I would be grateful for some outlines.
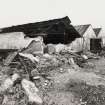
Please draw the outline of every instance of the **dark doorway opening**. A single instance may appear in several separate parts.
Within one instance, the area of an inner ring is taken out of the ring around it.
[[[94,53],[98,53],[101,52],[102,48],[101,43],[102,43],[102,39],[101,38],[99,39],[90,39],[90,51]]]

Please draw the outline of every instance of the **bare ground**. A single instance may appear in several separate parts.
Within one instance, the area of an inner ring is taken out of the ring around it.
[[[50,75],[52,75],[53,85],[53,89],[52,89],[49,91],[47,91],[47,95],[44,98],[45,102],[49,103],[47,104],[50,105],[105,105],[105,77],[104,79],[105,71],[105,58],[101,58],[98,60],[95,59],[89,60],[89,62],[94,64],[94,68],[86,68],[80,69],[82,68],[77,67],[77,69],[73,69],[69,67],[67,67],[63,68],[64,72],[62,73],[59,72],[59,70],[54,70],[50,72]]]

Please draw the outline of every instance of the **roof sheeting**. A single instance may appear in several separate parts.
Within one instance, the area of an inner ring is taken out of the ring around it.
[[[83,36],[86,31],[90,25],[91,24],[86,24],[88,25],[78,25],[73,27],[78,31],[81,36]]]
[[[17,32],[21,32],[25,33],[26,36],[33,38],[39,36],[43,37],[44,43],[47,44],[51,43],[56,44],[61,43],[66,44],[70,43],[77,38],[81,37],[80,35],[74,27],[70,24],[71,22],[68,16],[62,18],[56,19],[45,21],[40,22],[25,24],[20,25],[4,28],[3,27],[2,32],[0,32],[1,33]]]
[[[60,23],[64,23],[66,26],[66,24],[70,24],[71,22],[71,21],[68,16],[65,17],[57,19],[55,19],[44,21],[32,23],[25,24],[13,26],[11,27],[2,28],[1,30],[2,30],[0,33],[4,33],[7,32],[5,33],[12,32],[25,32],[23,33],[28,34],[32,33],[37,34],[41,32],[42,33],[46,32],[47,31],[51,28],[54,26],[52,25],[56,25]]]

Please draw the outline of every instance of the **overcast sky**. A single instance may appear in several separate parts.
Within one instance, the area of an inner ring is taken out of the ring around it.
[[[39,21],[62,17],[68,15],[71,20],[73,25],[74,24],[91,24],[95,27],[103,27],[105,31],[105,0],[0,0],[0,27],[5,27],[18,24],[30,23]]]

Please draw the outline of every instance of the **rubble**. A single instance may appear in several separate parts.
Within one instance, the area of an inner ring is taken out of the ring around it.
[[[7,60],[7,62],[10,61],[9,63],[6,63],[3,65],[5,69],[3,71],[7,70],[8,72],[9,70],[9,69],[5,67],[11,67],[10,64],[14,64],[11,62],[16,62],[20,63],[19,65],[15,67],[15,68],[6,78],[2,86],[4,90],[1,91],[5,92],[3,93],[8,92],[2,96],[4,96],[4,98],[1,102],[5,104],[7,101],[11,103],[12,101],[13,105],[14,105],[19,102],[18,100],[25,105],[26,103],[30,103],[30,104],[34,103],[37,104],[41,104],[45,103],[45,99],[43,98],[47,97],[49,91],[52,91],[57,88],[54,82],[54,76],[57,75],[55,76],[63,75],[68,72],[69,73],[71,73],[73,71],[80,71],[81,67],[84,68],[85,68],[84,64],[88,64],[87,67],[88,69],[88,65],[92,65],[88,63],[88,59],[85,57],[89,57],[87,55],[80,53],[82,54],[79,54],[72,52],[69,50],[68,50],[67,46],[63,45],[65,48],[57,50],[56,49],[50,53],[50,52],[48,53],[36,54],[27,50],[28,51],[24,52],[25,50],[20,51],[13,53],[12,53],[6,58]],[[14,91],[14,89],[19,89],[19,92]],[[7,58],[11,58],[11,60],[8,60]],[[23,96],[23,98],[22,99],[19,97]],[[16,97],[17,99],[17,101],[15,101],[15,99]],[[12,98],[9,100],[10,96]],[[16,55],[14,56],[10,56],[11,55]],[[13,96],[10,95],[13,94]],[[6,71],[5,73],[7,73]],[[15,94],[16,92],[16,96]],[[46,104],[48,104],[47,102]],[[55,49],[55,46],[54,47]]]
[[[58,44],[56,45],[55,46],[56,52],[58,52],[58,53],[63,50],[65,49],[65,45],[63,44]]]
[[[47,46],[45,48],[45,53],[52,54],[56,52],[55,46],[52,44],[47,44]]]
[[[35,40],[33,39],[28,46],[28,47],[25,48],[22,52],[22,53],[33,54],[43,54],[43,51],[44,47],[43,43],[41,39],[37,38],[37,40]]]
[[[47,53],[43,54],[43,57],[50,59],[53,59],[53,56],[52,56]]]
[[[89,58],[85,55],[82,55],[83,58],[87,60]]]
[[[12,87],[14,83],[19,77],[19,75],[17,74],[15,74],[11,76],[13,77],[9,78],[9,77],[5,79],[1,85],[0,90],[2,92],[3,92]]]
[[[21,53],[19,53],[20,56],[25,57],[29,59],[34,63],[35,62],[39,62],[39,61],[38,57],[35,57],[31,54],[29,54],[25,53],[27,54]]]
[[[3,61],[5,62],[3,62],[5,66],[7,66],[11,63],[18,53],[18,51],[14,52],[12,52],[8,54],[7,58]]]
[[[83,55],[87,56],[89,60],[90,59],[99,59],[100,57],[96,54],[92,53],[88,51],[87,52],[83,52]]]
[[[83,65],[86,64],[88,69],[88,65],[90,65],[87,58],[85,58],[89,56],[83,56],[86,54],[79,54],[72,52],[71,53],[68,49],[65,49],[61,50],[57,51],[59,52],[54,51],[54,53],[43,53],[42,55],[38,55],[28,52],[30,53],[23,53],[23,51],[20,51],[16,53],[16,56],[12,57],[11,56],[7,58],[12,58],[12,60],[10,60],[10,63],[6,63],[9,65],[4,65],[5,69],[4,72],[5,70],[9,71],[9,69],[5,67],[10,67],[10,64],[12,64],[12,62],[20,62],[20,63],[19,67],[13,70],[4,80],[3,85],[0,86],[3,87],[3,90],[0,90],[5,93],[2,97],[3,98],[1,102],[3,104],[9,105],[11,103],[14,105],[17,103],[19,104],[20,102],[22,105],[31,104],[41,104],[41,105],[46,103],[47,104],[50,102],[45,100],[46,97],[48,99],[46,100],[50,100],[49,98],[53,97],[54,98],[53,94],[48,92],[56,91],[60,89],[65,85],[63,84],[60,86],[58,85],[61,84],[53,81],[59,81],[55,79],[55,76],[59,77],[59,75],[64,75],[67,73],[75,72],[80,71],[81,67],[84,68],[86,68],[86,66]],[[62,84],[65,81],[63,77],[62,76]],[[51,103],[56,102],[52,99]],[[57,92],[54,93],[58,94]],[[58,93],[61,94],[63,93]],[[5,73],[7,73],[6,71]],[[59,103],[58,101],[57,103]],[[56,99],[56,96],[55,97]],[[24,98],[21,98],[22,97]]]
[[[40,74],[37,69],[33,69],[32,71],[31,69],[31,76],[34,77],[41,75]]]
[[[36,88],[35,84],[25,79],[23,79],[22,82],[22,86],[26,92],[27,95],[29,99],[29,103],[30,102],[38,104],[42,104],[43,103],[42,99],[38,96],[37,92],[39,91],[38,88]]]
[[[34,80],[40,79],[40,76],[35,76],[37,77],[33,77]]]

